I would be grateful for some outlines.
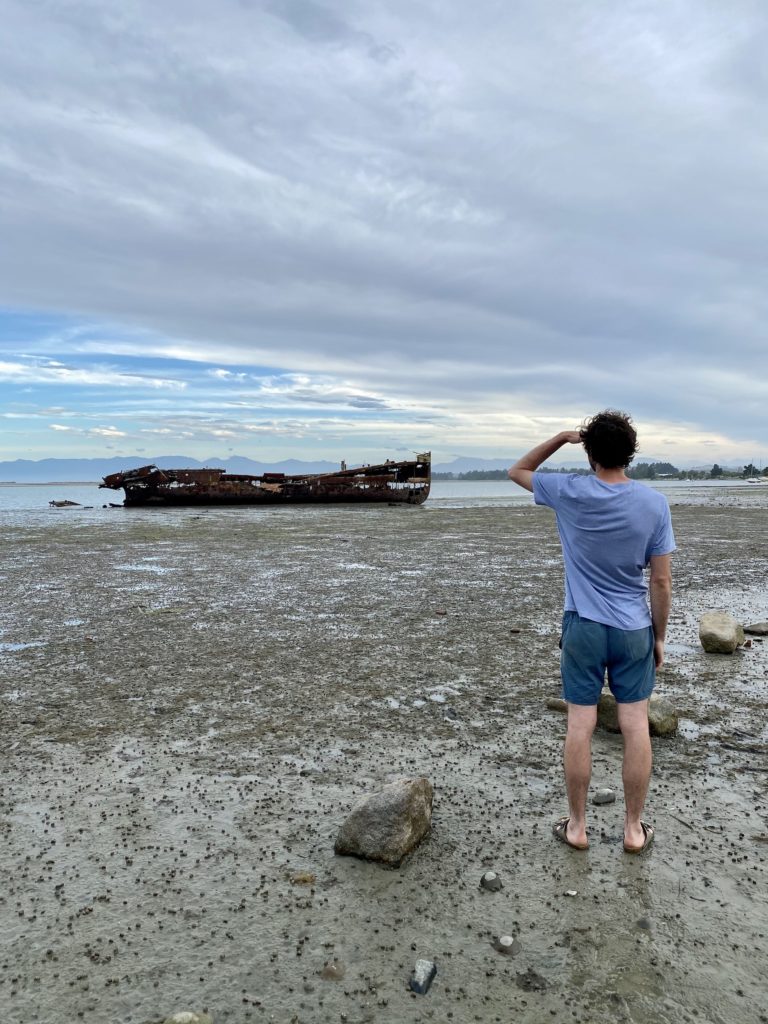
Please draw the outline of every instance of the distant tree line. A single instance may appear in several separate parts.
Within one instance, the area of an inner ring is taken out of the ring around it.
[[[447,472],[432,472],[432,480],[499,480],[507,478],[507,470],[502,469],[498,470],[476,470],[459,473]]]
[[[627,475],[634,479],[646,480],[663,479],[697,480],[708,479],[743,479],[762,475],[768,477],[768,466],[760,470],[751,463],[740,469],[725,469],[716,463],[709,470],[703,469],[696,469],[682,470],[667,462],[660,462],[648,463],[642,462],[627,469]]]
[[[631,479],[646,480],[668,479],[691,480],[716,479],[741,479],[760,476],[768,477],[768,465],[761,470],[750,463],[741,469],[725,469],[715,463],[710,470],[702,469],[682,470],[668,462],[640,463],[627,469],[627,474]],[[507,479],[507,469],[494,470],[475,470],[458,473],[448,472],[432,472],[432,480],[462,480],[475,481]],[[538,470],[544,473],[565,473],[581,475],[588,475],[592,472],[588,468],[544,467]]]
[[[508,472],[505,468],[500,470],[478,470],[468,471],[456,474],[451,472],[432,472],[432,480],[468,480],[472,481],[489,480],[500,480],[508,478]],[[590,470],[583,468],[574,469],[568,468],[553,468],[544,466],[540,468],[539,472],[548,473],[574,473],[580,475],[589,475]]]
[[[670,463],[666,462],[659,462],[649,463],[641,462],[635,466],[631,466],[627,471],[627,476],[633,479],[638,479],[679,478],[681,477],[681,471]]]

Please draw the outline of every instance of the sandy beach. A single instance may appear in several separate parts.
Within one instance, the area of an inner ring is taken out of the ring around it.
[[[566,810],[560,764],[564,717],[544,706],[558,692],[558,637],[563,589],[559,547],[552,514],[534,507],[432,503],[416,508],[57,511],[8,521],[3,530],[1,633],[0,979],[3,1019],[15,1022],[151,1022],[181,1010],[208,1011],[217,1024],[267,1020],[289,1024],[542,1021],[745,1024],[768,1021],[765,968],[768,945],[767,639],[731,656],[705,655],[698,644],[698,616],[708,608],[725,608],[744,623],[768,618],[768,493],[680,487],[669,492],[678,546],[668,657],[656,690],[679,708],[679,735],[653,741],[655,766],[647,812],[658,833],[649,855],[630,859],[621,851],[621,737],[602,732],[595,737],[593,784],[619,790],[617,803],[592,809],[590,851],[577,855],[552,839],[551,823]],[[356,797],[396,778],[425,774],[436,786],[432,832],[398,871],[333,854],[335,834]],[[410,994],[407,980],[418,957],[436,961],[438,974],[427,996]],[[519,937],[520,954],[506,958],[492,947],[500,933]],[[500,874],[505,888],[490,894],[477,884],[489,867]]]

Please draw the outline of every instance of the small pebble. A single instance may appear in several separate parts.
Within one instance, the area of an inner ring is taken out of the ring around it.
[[[576,890],[571,889],[565,891],[564,895],[570,897],[574,897],[578,895],[578,891]]]
[[[485,889],[492,892],[496,892],[503,888],[503,884],[497,873],[493,871],[488,871],[481,877],[480,886]]]
[[[409,982],[409,986],[412,991],[419,994],[427,994],[437,972],[437,968],[434,962],[424,959],[418,959],[415,964],[412,975]]]
[[[189,1011],[180,1011],[165,1019],[164,1024],[213,1024],[213,1019],[208,1013],[200,1013]]]
[[[345,972],[344,965],[338,961],[332,961],[324,965],[324,966],[320,972],[320,977],[324,980],[338,981],[344,978]]]
[[[608,788],[600,788],[595,793],[592,799],[593,805],[604,805],[612,803],[616,801],[616,795],[614,791]]]
[[[499,952],[508,956],[516,956],[521,950],[521,945],[518,939],[509,935],[503,935],[498,938],[494,944],[494,948]]]

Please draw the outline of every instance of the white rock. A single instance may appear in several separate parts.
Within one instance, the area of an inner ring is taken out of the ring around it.
[[[208,1013],[200,1013],[189,1011],[180,1011],[165,1019],[164,1024],[213,1024],[213,1019]]]
[[[522,947],[518,939],[510,935],[501,935],[496,940],[493,945],[498,952],[508,956],[516,956],[520,951]]]
[[[699,625],[699,635],[704,650],[708,653],[721,653],[732,654],[745,640],[743,627],[727,612],[720,610],[713,610],[705,613],[701,618]]]
[[[415,964],[409,984],[411,990],[419,994],[427,994],[437,971],[435,963],[426,959],[418,959]]]
[[[609,804],[615,802],[616,798],[615,792],[609,788],[598,788],[594,794],[592,799],[592,803],[599,806]]]
[[[492,892],[500,891],[503,887],[503,883],[497,873],[493,871],[488,871],[482,876],[480,884],[482,888]]]

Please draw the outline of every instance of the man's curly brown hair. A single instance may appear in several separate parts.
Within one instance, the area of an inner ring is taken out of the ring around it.
[[[585,450],[591,462],[599,464],[603,468],[607,469],[628,467],[638,449],[637,436],[629,415],[620,411],[609,409],[598,413],[584,422],[580,432]]]

